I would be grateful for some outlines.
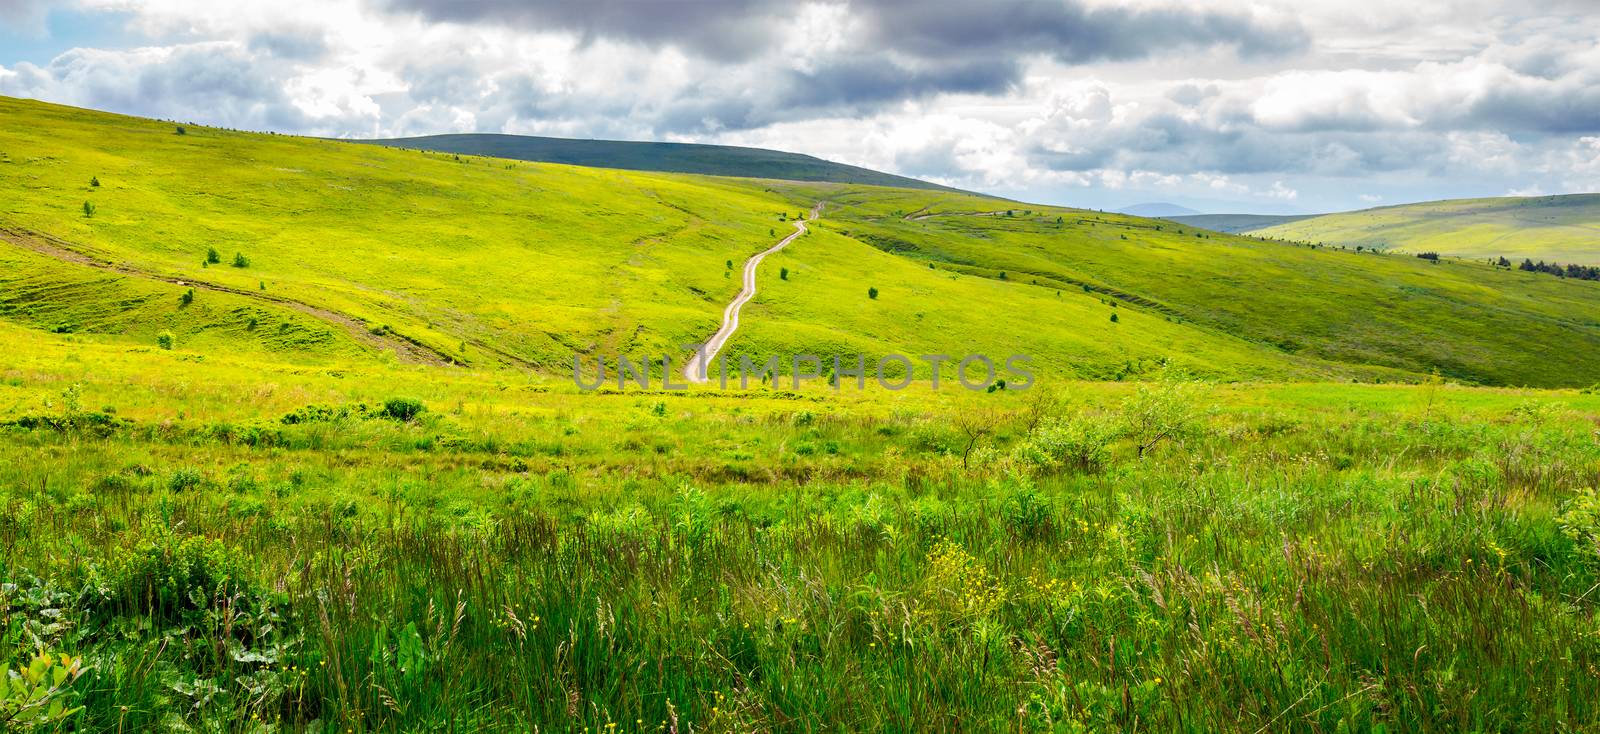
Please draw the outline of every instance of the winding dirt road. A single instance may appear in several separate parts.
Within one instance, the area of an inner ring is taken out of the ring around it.
[[[771,247],[753,256],[746,261],[743,271],[743,287],[737,297],[725,307],[721,328],[697,351],[693,353],[685,365],[684,376],[689,383],[702,384],[708,382],[708,368],[727,341],[737,331],[741,307],[756,296],[756,270],[764,258],[784,248],[807,231],[805,221],[818,217],[823,205],[819,202],[811,210],[806,220],[794,221],[795,231]]]

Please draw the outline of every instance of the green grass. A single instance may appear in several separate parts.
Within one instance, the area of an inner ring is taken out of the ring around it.
[[[1404,251],[1410,253],[1431,252],[1467,258],[1486,259],[1504,257],[1519,262],[1523,259],[1592,265],[1600,263],[1600,193],[1556,196],[1450,200],[1394,206],[1306,218],[1291,223],[1252,229],[1251,234],[1281,239]]]
[[[1582,730],[1600,723],[1596,523],[1582,502],[1600,474],[1592,432],[1600,397],[1573,393],[1421,386],[1056,383],[1055,393],[914,393],[584,394],[470,372],[390,368],[349,373],[222,356],[200,363],[6,326],[7,367],[0,371],[0,420],[42,415],[56,422],[0,428],[0,575],[16,586],[0,593],[0,659],[16,660],[43,648],[81,658],[88,671],[61,695],[84,708],[67,722],[80,730],[273,727],[282,730],[662,731],[949,730]],[[1103,463],[1085,472],[1030,460],[1057,418],[1103,428]],[[1181,429],[1140,457],[1136,413],[1153,395]],[[419,396],[427,409],[408,423],[375,415],[392,395]],[[109,427],[88,417],[108,410],[127,423]],[[969,426],[986,431],[969,453]]]
[[[178,136],[170,124],[15,100],[0,101],[0,181],[15,193],[0,224],[57,237],[66,250],[86,254],[144,278],[217,286],[269,309],[329,317],[330,342],[304,352],[307,359],[351,359],[399,345],[400,358],[564,374],[574,355],[674,354],[711,333],[740,283],[724,263],[743,261],[789,229],[781,219],[827,202],[819,228],[761,271],[762,289],[728,353],[861,353],[1031,355],[1039,372],[1056,377],[1106,379],[1137,375],[1168,359],[1216,379],[1415,380],[1431,372],[1485,384],[1584,386],[1594,381],[1586,365],[1600,357],[1600,286],[1452,262],[1439,265],[1196,232],[1152,219],[1023,205],[959,193],[618,171],[448,155],[193,127]],[[149,344],[153,322],[179,333],[220,332],[184,313],[166,313],[89,331]],[[31,300],[28,324],[70,323],[105,306],[62,298]],[[65,294],[90,300],[104,272],[69,262],[56,271]],[[1006,208],[1015,216],[905,218],[914,213],[993,212]],[[295,359],[296,343],[249,344]],[[777,279],[778,267],[792,267],[794,278]],[[230,267],[237,252],[249,267]]]
[[[822,226],[946,275],[959,273],[995,279],[1004,271],[1008,283],[1069,298],[1089,296],[1122,302],[1124,319],[1134,311],[1236,339],[1311,364],[1343,363],[1348,371],[1379,367],[1416,374],[1437,371],[1452,378],[1490,384],[1587,386],[1595,381],[1591,365],[1600,359],[1600,323],[1593,317],[1600,302],[1600,284],[1559,279],[1538,273],[1509,272],[1483,264],[1447,260],[1436,265],[1413,257],[1307,247],[1199,231],[1169,222],[1089,211],[1010,205],[1011,216],[964,216],[993,210],[990,200],[851,188],[839,193]]]
[[[1167,222],[928,191],[597,170],[187,127],[0,98],[0,227],[0,665],[64,656],[59,731],[349,731],[1584,731],[1600,728],[1600,443],[1600,395],[1579,390],[1468,386],[1451,382],[1578,387],[1594,383],[1598,283],[1193,232]],[[805,386],[579,393],[565,376],[572,355],[664,354],[709,334],[740,284],[728,266],[768,246],[818,200],[824,216],[765,267],[728,354],[1031,354],[1037,387],[977,392],[920,381],[903,391]]]

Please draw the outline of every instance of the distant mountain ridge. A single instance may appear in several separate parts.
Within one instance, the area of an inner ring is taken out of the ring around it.
[[[1199,211],[1182,206],[1166,202],[1152,202],[1138,204],[1115,210],[1119,213],[1152,218],[1200,215]]]
[[[1172,221],[1217,232],[1230,233],[1241,233],[1294,222],[1314,217],[1319,215],[1271,215],[1249,214],[1198,214],[1194,215],[1174,216],[1163,217]]]
[[[469,155],[604,168],[817,182],[850,183],[967,193],[961,190],[925,181],[831,161],[802,154],[758,148],[702,144],[575,139],[501,134],[446,134],[403,138],[354,140],[350,142]]]

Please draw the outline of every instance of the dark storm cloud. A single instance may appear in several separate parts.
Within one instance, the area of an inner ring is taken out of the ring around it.
[[[794,90],[794,96],[816,102],[890,101],[941,92],[1002,92],[1019,80],[1022,57],[1044,55],[1071,64],[1143,58],[1159,54],[1219,46],[1231,47],[1247,57],[1303,50],[1309,40],[1300,26],[1262,23],[1247,14],[1175,7],[1156,9],[1089,8],[1079,0],[1001,0],[986,3],[897,0],[858,0],[839,4],[864,29],[835,54],[829,66],[805,81],[810,87]],[[750,61],[791,30],[798,4],[771,0],[595,0],[587,3],[564,0],[387,0],[389,7],[437,21],[511,24],[531,30],[574,32],[588,40],[607,39],[674,47],[718,61]],[[886,56],[891,54],[909,63],[897,64]]]
[[[1299,26],[1268,26],[1245,14],[1194,10],[1178,7],[1153,9],[1091,8],[1071,0],[1005,0],[987,3],[924,3],[913,0],[876,0],[863,6],[880,41],[900,51],[938,59],[959,48],[963,53],[993,55],[1046,54],[1068,64],[1137,59],[1167,52],[1213,46],[1232,46],[1243,56],[1273,55],[1302,50],[1310,41]]]
[[[535,31],[561,31],[577,33],[586,40],[609,39],[683,47],[719,61],[746,59],[758,53],[776,34],[784,31],[784,19],[794,7],[791,3],[766,0],[386,0],[391,9],[417,12],[429,20],[466,23],[504,23]]]
[[[997,93],[1005,91],[1020,75],[1018,64],[1011,59],[984,59],[911,68],[884,58],[836,61],[809,72],[790,72],[788,79],[789,90],[780,101],[783,105],[810,108],[825,108],[831,105],[850,107],[875,105],[942,92],[963,93]]]

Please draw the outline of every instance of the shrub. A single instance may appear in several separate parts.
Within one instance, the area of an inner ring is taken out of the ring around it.
[[[409,422],[426,410],[424,404],[419,400],[413,398],[399,397],[395,397],[387,399],[378,415],[383,417],[404,422]]]
[[[176,491],[184,491],[194,489],[200,486],[204,480],[203,474],[197,469],[190,467],[179,468],[168,480],[169,489]]]
[[[97,209],[92,202],[85,201],[82,206],[82,209],[85,217],[92,217]]]
[[[207,251],[205,262],[209,264],[216,264],[221,262],[220,258],[220,254],[214,247],[210,247]]]
[[[877,288],[873,287],[869,287],[868,294],[870,299],[877,299],[879,292]]]
[[[1119,323],[1119,316],[1115,313],[1110,314],[1110,321],[1113,323]]]
[[[102,601],[120,611],[135,610],[164,621],[173,621],[189,613],[211,607],[213,600],[227,600],[238,594],[250,592],[245,562],[238,553],[229,549],[219,541],[199,536],[181,535],[168,528],[159,528],[132,548],[119,552],[111,561],[104,580]]]
[[[175,335],[170,331],[163,331],[158,334],[156,338],[159,347],[165,350],[172,350],[175,345]]]
[[[1580,554],[1587,562],[1600,563],[1600,491],[1590,488],[1580,492],[1568,501],[1558,520],[1561,531],[1581,549]]]
[[[240,252],[236,252],[231,264],[236,268],[248,268],[250,265],[250,259]]]
[[[92,177],[90,183],[91,187],[95,187],[97,188],[101,186],[100,180],[96,177]]]
[[[180,296],[179,300],[180,306],[185,307],[189,305],[194,301],[195,293],[193,288],[189,288],[182,294]]]
[[[789,271],[785,266],[780,269],[780,280],[788,280]]]
[[[1201,385],[1177,370],[1167,367],[1162,370],[1155,381],[1144,384],[1123,404],[1123,415],[1128,435],[1134,440],[1140,457],[1160,443],[1185,437],[1193,430],[1196,421],[1201,415],[1198,399]]]
[[[1036,428],[1018,450],[1018,459],[1038,473],[1050,474],[1067,471],[1092,475],[1103,471],[1110,461],[1110,443],[1116,433],[1116,427],[1107,420],[1085,416],[1076,416],[1069,419],[1056,418],[1045,421]]]

